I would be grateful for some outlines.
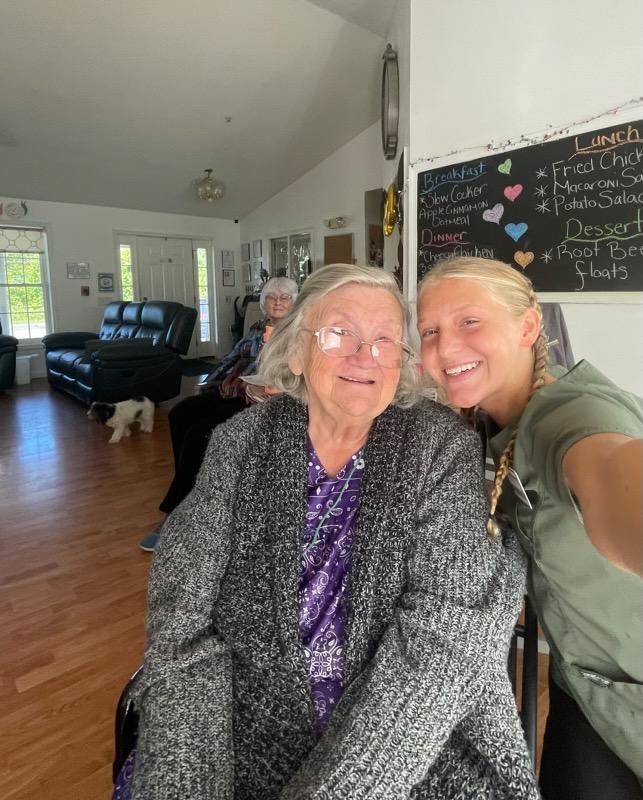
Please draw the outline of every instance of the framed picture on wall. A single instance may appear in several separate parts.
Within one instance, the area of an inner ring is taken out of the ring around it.
[[[223,269],[222,278],[222,285],[232,287],[230,286],[235,286],[235,273],[234,269]]]
[[[243,279],[248,283],[252,281],[252,266],[250,263],[243,265]]]
[[[107,292],[114,293],[114,273],[105,273],[99,272],[97,276],[98,284],[98,292]]]
[[[90,267],[89,262],[67,262],[67,279],[81,279],[90,277]]]
[[[221,253],[222,258],[221,263],[223,268],[229,268],[234,266],[234,250],[222,250]]]
[[[262,240],[258,239],[253,241],[253,258],[258,259],[262,257]]]
[[[259,286],[261,284],[262,276],[261,274],[263,266],[263,259],[254,259],[252,263],[251,280],[255,286]]]
[[[250,261],[250,243],[241,243],[241,258],[242,262],[246,262]]]

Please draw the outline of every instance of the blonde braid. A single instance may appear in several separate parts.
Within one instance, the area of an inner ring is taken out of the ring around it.
[[[503,451],[500,459],[498,468],[495,474],[493,489],[491,494],[490,503],[490,511],[486,526],[488,535],[492,538],[496,538],[501,534],[501,529],[495,517],[496,507],[502,493],[502,487],[505,479],[512,464],[513,452],[518,431],[517,426],[512,433],[508,443]]]
[[[495,516],[497,505],[502,494],[504,481],[512,465],[514,448],[518,431],[517,423],[509,440],[501,455],[495,476],[490,501],[490,512],[486,526],[488,534],[491,538],[497,538],[502,532]],[[548,366],[548,338],[544,328],[542,310],[532,289],[529,294],[530,306],[536,308],[541,320],[540,331],[538,337],[533,346],[534,360],[532,384],[527,403],[539,389],[544,385]]]

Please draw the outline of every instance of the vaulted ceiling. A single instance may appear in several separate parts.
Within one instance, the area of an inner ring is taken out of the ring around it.
[[[63,0],[3,0],[0,29],[3,68],[0,72],[0,192],[2,196],[81,203],[230,218],[240,217],[264,202],[378,119],[381,58],[395,5],[389,0],[181,0]],[[210,204],[197,200],[193,183],[209,166],[226,185],[225,198]]]

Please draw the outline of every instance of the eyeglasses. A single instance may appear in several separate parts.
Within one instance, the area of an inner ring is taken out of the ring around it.
[[[382,368],[399,368],[411,358],[412,350],[402,342],[386,337],[379,337],[373,342],[363,341],[356,332],[339,327],[324,326],[317,330],[303,329],[316,337],[318,346],[323,353],[332,357],[344,358],[357,354],[365,344],[369,347],[372,357]]]
[[[291,301],[291,295],[287,294],[282,294],[278,295],[272,294],[267,294],[265,299],[274,302],[281,301],[282,303],[286,303]]]

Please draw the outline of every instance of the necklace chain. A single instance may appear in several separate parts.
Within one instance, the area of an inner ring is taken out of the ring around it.
[[[363,468],[364,464],[360,449],[353,459],[353,464],[349,473],[345,480],[338,496],[332,505],[328,509],[316,527],[311,541],[304,545],[304,553],[306,553],[319,542],[319,534],[321,529],[329,517],[339,504],[346,490],[355,471],[358,467]]]

